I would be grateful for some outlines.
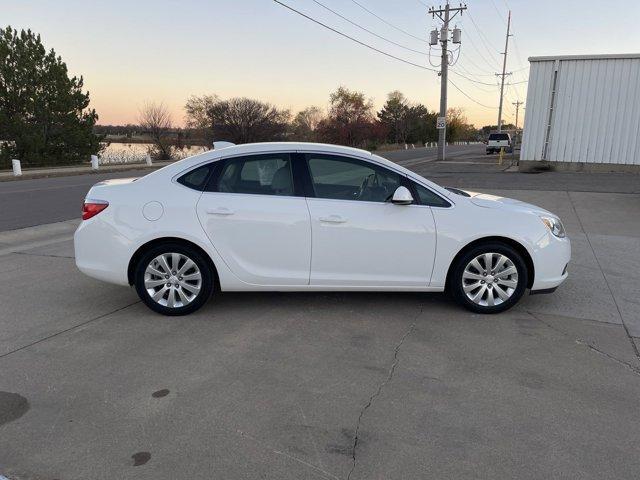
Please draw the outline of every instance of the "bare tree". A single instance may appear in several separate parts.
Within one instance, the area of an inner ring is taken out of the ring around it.
[[[279,140],[285,137],[287,130],[290,114],[289,110],[281,110],[270,104],[247,98],[235,98],[217,102],[208,109],[208,115],[211,127],[216,139],[230,141],[236,143],[244,143]]]
[[[332,143],[351,146],[363,146],[367,140],[378,136],[375,132],[378,126],[373,116],[373,102],[365,97],[364,93],[353,91],[341,86],[334,92],[330,94],[330,101],[328,117],[321,122],[318,130],[323,140]]]
[[[150,153],[156,158],[162,160],[171,160],[174,147],[171,142],[169,135],[172,125],[172,119],[168,109],[163,103],[148,102],[142,108],[139,113],[139,122],[142,129],[150,136],[153,146]]]
[[[199,137],[205,140],[206,144],[210,147],[214,139],[213,133],[210,120],[208,114],[209,109],[215,105],[219,100],[218,95],[202,95],[200,96],[192,95],[187,101],[185,105],[185,123],[187,127],[193,129]]]
[[[318,107],[314,106],[310,106],[296,114],[292,124],[293,130],[296,140],[310,142],[318,141],[318,132],[317,130],[320,123],[324,118],[324,112]]]
[[[447,138],[452,141],[467,140],[473,139],[477,137],[477,131],[474,126],[470,124],[466,116],[463,108],[457,107],[447,109]]]

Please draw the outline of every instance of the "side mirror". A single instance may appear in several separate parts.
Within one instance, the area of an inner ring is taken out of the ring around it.
[[[413,204],[414,200],[410,192],[407,188],[403,186],[399,186],[395,191],[391,200],[392,203],[398,205],[408,205]]]

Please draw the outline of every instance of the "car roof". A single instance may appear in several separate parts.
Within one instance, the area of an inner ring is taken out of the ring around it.
[[[355,156],[367,159],[374,157],[378,160],[383,160],[383,163],[389,162],[374,155],[369,151],[344,146],[328,144],[300,142],[264,142],[262,143],[252,143],[229,146],[216,150],[209,150],[199,154],[191,156],[173,163],[157,171],[161,175],[167,174],[172,175],[178,172],[186,170],[202,163],[219,160],[225,158],[236,156],[281,151],[316,152],[341,154]],[[390,161],[387,165],[394,165]],[[148,175],[152,177],[153,173]]]
[[[306,151],[319,151],[333,153],[354,154],[358,156],[372,156],[371,152],[365,150],[338,145],[318,143],[298,142],[263,142],[261,143],[251,143],[231,146],[218,150],[222,157],[233,155],[262,152],[285,150]]]

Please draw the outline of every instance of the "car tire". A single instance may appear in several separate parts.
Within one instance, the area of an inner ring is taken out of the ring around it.
[[[207,302],[213,293],[215,283],[214,276],[210,264],[203,256],[201,252],[192,247],[177,242],[167,242],[153,247],[144,253],[137,263],[134,274],[134,285],[141,300],[152,310],[163,315],[174,316],[186,315],[195,312]]]
[[[474,313],[491,314],[503,312],[514,306],[524,294],[528,283],[528,271],[527,266],[521,254],[508,244],[499,242],[488,242],[471,248],[458,258],[453,266],[449,284],[450,291],[454,299],[461,305]],[[487,268],[489,258],[491,268]]]

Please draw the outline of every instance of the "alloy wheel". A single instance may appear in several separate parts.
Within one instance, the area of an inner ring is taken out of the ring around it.
[[[196,263],[187,256],[181,253],[169,252],[157,256],[147,265],[144,275],[144,286],[150,298],[159,305],[170,308],[179,308],[190,304],[200,293],[202,286],[202,274]]]
[[[503,254],[490,252],[478,255],[467,264],[462,275],[462,289],[469,300],[478,306],[497,306],[509,300],[516,291],[518,284],[518,271],[513,261]]]

